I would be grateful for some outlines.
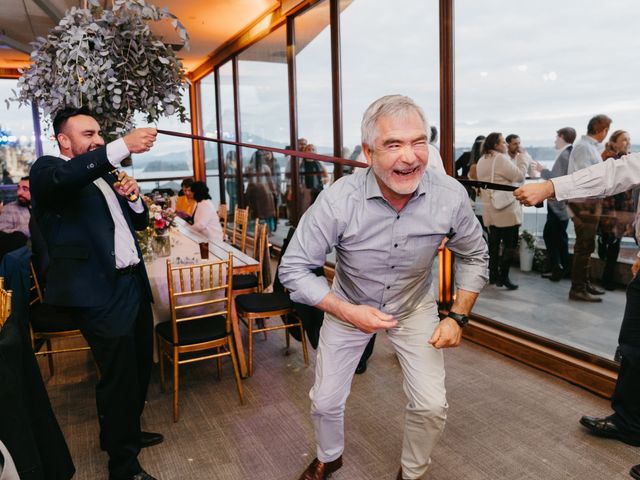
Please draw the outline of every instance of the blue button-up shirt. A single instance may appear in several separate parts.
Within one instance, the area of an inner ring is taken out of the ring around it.
[[[582,169],[598,164],[602,162],[601,153],[601,147],[598,141],[587,135],[583,135],[574,145],[570,155],[567,173],[570,174]]]
[[[332,291],[340,298],[353,304],[362,304],[372,306],[400,320],[416,310],[433,304],[431,269],[440,243],[447,235],[451,237],[447,245],[455,254],[455,283],[458,288],[479,293],[487,281],[488,254],[481,227],[473,212],[465,189],[455,180],[445,175],[427,171],[406,206],[399,213],[384,199],[372,169],[368,168],[342,178],[322,193],[302,218],[279,268],[280,281],[291,291],[292,301],[316,306],[328,293],[329,288],[325,277],[317,277],[311,270],[324,264],[328,253],[335,249],[337,258]]]

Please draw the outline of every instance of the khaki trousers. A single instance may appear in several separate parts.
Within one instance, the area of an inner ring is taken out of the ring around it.
[[[430,455],[444,428],[447,409],[443,352],[432,347],[428,341],[439,321],[434,303],[399,322],[397,326],[387,332],[397,354],[403,372],[403,386],[407,399],[401,463],[404,478],[421,478],[427,470],[430,462]],[[355,369],[371,335],[346,326],[330,315],[325,313],[316,359],[315,383],[310,392],[312,402],[311,413],[316,435],[318,460],[329,463],[342,455],[344,448],[344,411]]]

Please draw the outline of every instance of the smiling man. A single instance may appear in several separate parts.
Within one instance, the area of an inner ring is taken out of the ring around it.
[[[444,428],[447,408],[444,381],[443,348],[458,346],[469,312],[487,279],[487,247],[464,188],[452,178],[427,169],[429,159],[428,136],[429,127],[423,112],[410,98],[399,95],[381,97],[366,110],[362,122],[362,148],[370,167],[340,179],[322,193],[302,218],[280,266],[279,275],[294,301],[318,307],[325,312],[316,361],[316,379],[310,393],[312,417],[316,434],[317,456],[301,476],[301,480],[322,480],[341,467],[344,444],[344,410],[355,368],[368,341],[375,332],[386,330],[402,367],[404,389],[408,399],[400,470],[397,478],[418,479],[428,470],[431,452]],[[439,245],[445,237],[449,238],[447,245],[455,254],[456,299],[449,316],[440,321],[433,292],[431,270]],[[327,252],[336,249],[336,271],[331,290],[323,277],[316,277],[312,270],[325,264]]]
[[[64,307],[89,344],[100,374],[96,389],[96,399],[100,428],[100,445],[109,454],[109,480],[154,480],[142,468],[137,459],[140,449],[162,442],[162,435],[140,431],[140,417],[143,411],[152,363],[152,334],[151,291],[134,230],[142,230],[148,227],[147,210],[140,198],[132,201],[130,195],[140,193],[136,180],[122,173],[117,180],[109,173],[131,154],[147,152],[154,144],[157,133],[155,129],[137,129],[125,136],[105,145],[98,122],[87,109],[63,109],[57,113],[53,121],[53,128],[60,151],[60,157],[40,156],[31,169],[31,189],[35,219],[46,243],[50,261],[47,272],[46,303]]]

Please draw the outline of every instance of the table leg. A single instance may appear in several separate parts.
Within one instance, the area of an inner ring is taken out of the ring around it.
[[[235,343],[238,359],[241,377],[245,379],[248,375],[245,353],[244,352],[237,313],[235,303],[235,296],[232,295],[231,308],[231,321],[233,336]]]

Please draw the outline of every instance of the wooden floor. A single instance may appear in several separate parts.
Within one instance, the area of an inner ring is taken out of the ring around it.
[[[450,407],[445,433],[433,453],[433,462],[427,478],[432,480],[475,479],[479,480],[628,479],[629,468],[640,461],[640,450],[617,442],[589,436],[577,422],[582,414],[608,414],[608,402],[567,383],[468,342],[446,354],[448,396]],[[140,459],[145,469],[160,479],[294,480],[315,455],[312,425],[310,421],[308,391],[313,381],[313,364],[305,368],[299,343],[289,356],[284,356],[284,336],[271,332],[267,340],[257,340],[255,375],[244,382],[247,404],[240,407],[229,363],[225,364],[221,381],[217,379],[215,365],[203,363],[184,366],[181,377],[181,419],[177,424],[172,422],[170,394],[160,394],[157,367],[153,376],[143,420],[144,429],[164,433],[165,443],[142,451]],[[344,467],[332,477],[336,480],[394,479],[399,465],[405,399],[401,385],[401,372],[387,337],[381,334],[366,374],[355,377],[346,412],[346,446]],[[79,479],[106,479],[106,454],[100,451],[93,390],[95,373],[89,356],[84,352],[56,357],[57,372],[51,379],[41,359],[41,366],[52,404],[70,447]]]

